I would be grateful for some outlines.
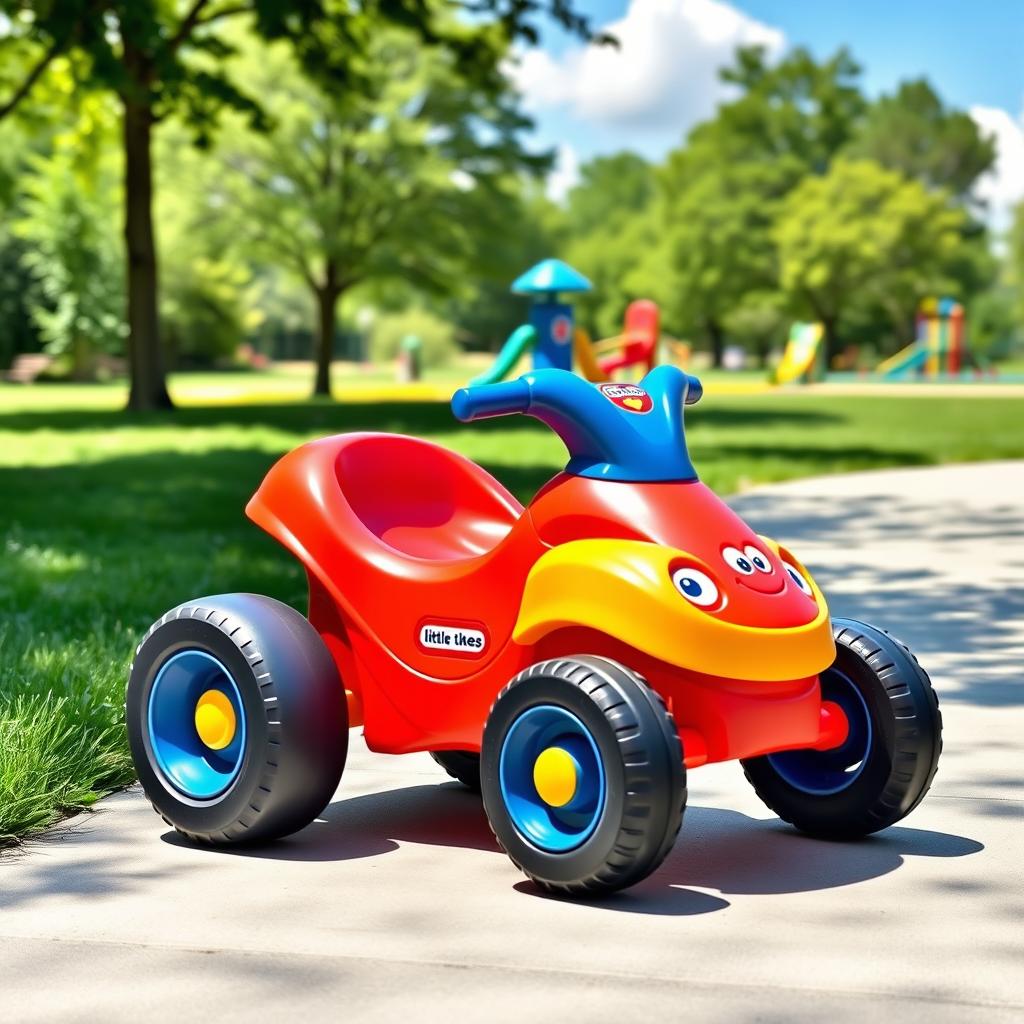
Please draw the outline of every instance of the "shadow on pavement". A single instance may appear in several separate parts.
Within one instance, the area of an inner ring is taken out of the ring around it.
[[[728,900],[692,889],[705,887],[726,895],[773,895],[831,889],[883,876],[899,868],[907,856],[962,857],[982,851],[983,844],[967,837],[897,826],[855,843],[822,842],[802,835],[776,820],[760,820],[732,810],[694,806],[688,807],[680,837],[665,864],[652,876],[625,893],[585,904],[610,910],[661,915],[696,915],[726,908]],[[256,847],[194,848],[200,853],[285,861],[340,861],[384,855],[407,843],[501,852],[489,828],[479,797],[455,784],[422,785],[332,802],[320,820],[289,839]],[[555,900],[525,879],[514,887],[524,894]],[[169,844],[192,848],[178,833],[168,832],[161,837]]]
[[[1024,705],[1024,672],[1007,672],[1008,651],[1020,642],[1024,620],[1024,589],[994,585],[992,579],[963,569],[951,573],[947,561],[966,556],[960,542],[985,538],[1003,545],[1005,554],[996,568],[1006,577],[1024,578],[1024,532],[1018,508],[1010,504],[983,509],[951,505],[941,510],[913,495],[865,494],[827,500],[804,494],[752,494],[729,501],[754,529],[777,540],[805,561],[827,596],[831,615],[856,618],[878,625],[908,644],[928,672],[956,677],[956,686],[938,686],[940,703],[964,703],[986,707],[1018,707]],[[862,553],[885,545],[899,560],[903,544],[928,547],[932,564],[917,567],[867,562]],[[829,547],[819,566],[811,553],[801,553],[800,540]],[[887,506],[880,523],[879,504]]]

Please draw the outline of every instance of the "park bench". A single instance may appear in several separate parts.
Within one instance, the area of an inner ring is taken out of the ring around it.
[[[18,383],[31,383],[50,367],[54,358],[45,354],[22,354],[17,356],[6,374],[6,379],[11,382]]]

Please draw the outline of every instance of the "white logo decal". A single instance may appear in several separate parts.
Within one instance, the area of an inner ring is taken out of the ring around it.
[[[433,624],[421,625],[419,636],[419,643],[426,648],[471,654],[483,652],[486,646],[486,638],[483,632],[475,629]]]
[[[648,393],[641,388],[632,384],[603,384],[600,389],[608,396],[614,398],[637,397],[645,397]]]

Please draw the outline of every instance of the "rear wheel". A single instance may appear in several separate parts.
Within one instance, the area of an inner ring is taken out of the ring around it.
[[[905,817],[924,798],[934,776],[942,746],[941,717],[936,696],[929,679],[907,647],[880,629],[854,620],[833,619],[837,653],[834,664],[821,676],[822,698],[840,705],[849,727],[845,741],[835,749],[787,751],[742,761],[746,776],[763,802],[782,818],[805,832],[827,838],[858,837],[884,829]]]
[[[130,746],[142,786],[158,813],[179,831],[197,841],[220,844],[278,838],[303,828],[323,810],[337,788],[347,753],[348,726],[346,697],[335,666],[318,633],[298,611],[269,598],[248,594],[230,594],[201,599],[178,606],[153,625],[139,646],[130,673],[126,697],[126,713]]]
[[[470,751],[431,751],[430,756],[453,778],[472,790],[479,793],[481,787],[480,776],[480,755]]]
[[[483,735],[481,782],[485,809],[495,835],[514,863],[543,889],[577,895],[598,895],[634,884],[655,870],[669,853],[680,827],[686,796],[682,749],[674,722],[658,695],[636,674],[611,660],[590,655],[538,663],[514,678],[499,695],[489,715]]]

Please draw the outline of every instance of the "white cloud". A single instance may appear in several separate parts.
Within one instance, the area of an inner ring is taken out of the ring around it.
[[[580,162],[576,151],[569,144],[563,143],[557,147],[554,167],[548,176],[546,184],[546,190],[548,197],[557,202],[562,202],[568,193],[580,180]]]
[[[572,46],[556,58],[541,49],[523,52],[512,73],[530,109],[562,108],[583,121],[610,126],[682,132],[712,114],[717,103],[728,94],[728,88],[718,80],[718,70],[731,62],[737,45],[762,44],[773,56],[782,50],[785,40],[783,33],[748,16],[721,0],[632,0],[624,18],[602,27],[618,39],[620,47]]]
[[[994,230],[1003,231],[1009,226],[1012,207],[1024,198],[1024,111],[1016,120],[1003,108],[975,106],[970,108],[970,114],[984,134],[994,137],[997,150],[995,166],[979,179],[975,189],[976,195],[987,203],[989,220]]]

